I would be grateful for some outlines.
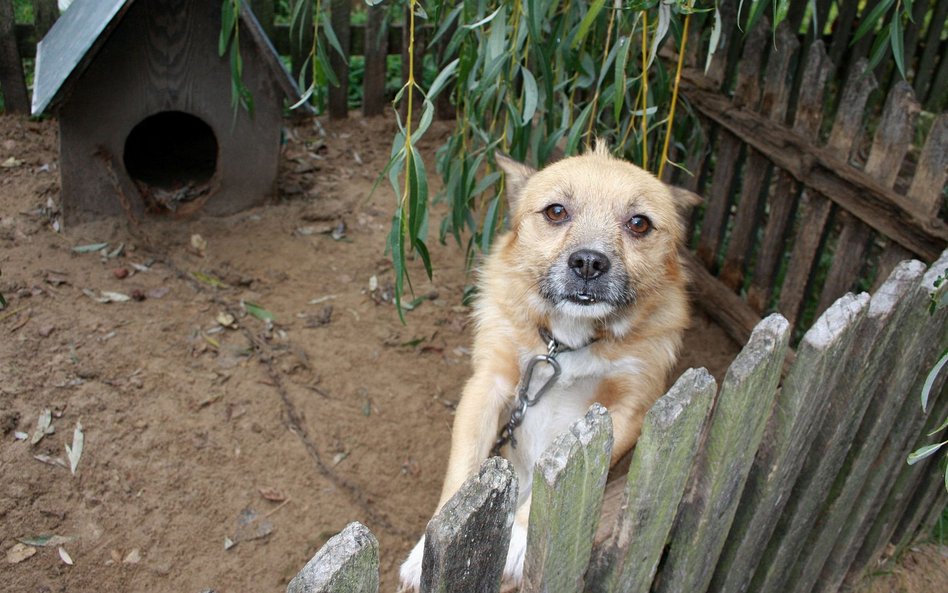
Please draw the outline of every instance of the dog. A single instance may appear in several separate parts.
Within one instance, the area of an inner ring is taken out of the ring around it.
[[[614,428],[613,465],[632,449],[639,436],[645,413],[665,390],[670,371],[675,366],[683,334],[690,321],[684,264],[679,255],[685,238],[684,216],[697,201],[695,194],[670,187],[638,167],[613,157],[602,142],[584,155],[566,158],[538,171],[503,156],[496,157],[503,172],[509,209],[509,229],[498,237],[479,275],[479,292],[474,311],[476,326],[472,354],[473,374],[466,385],[456,411],[446,476],[437,509],[441,509],[500,443],[500,453],[510,461],[518,477],[519,497],[504,573],[505,584],[518,585],[522,578],[534,464],[551,442],[598,401],[610,411]],[[518,403],[518,391],[528,382],[526,396],[532,400],[553,374],[552,363],[536,364],[531,380],[524,380],[525,369],[536,356],[552,354],[561,372],[549,388],[522,416],[522,423],[511,430],[507,422]],[[400,568],[401,591],[419,590],[424,542],[423,536]]]

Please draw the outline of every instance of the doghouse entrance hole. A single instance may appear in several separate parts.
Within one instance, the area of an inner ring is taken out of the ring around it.
[[[124,164],[127,172],[140,186],[144,184],[150,188],[174,192],[203,185],[211,179],[216,171],[218,154],[218,142],[210,126],[198,117],[178,111],[167,111],[147,117],[132,129],[126,140],[124,150]]]

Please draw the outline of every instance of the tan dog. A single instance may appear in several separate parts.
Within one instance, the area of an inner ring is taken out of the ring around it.
[[[614,427],[613,464],[631,450],[639,435],[645,413],[664,390],[689,320],[685,275],[679,253],[684,234],[681,214],[694,204],[695,195],[670,188],[645,171],[612,157],[601,144],[591,154],[565,159],[539,171],[502,157],[497,160],[505,175],[510,212],[510,230],[498,239],[480,274],[480,295],[475,308],[476,328],[473,349],[474,374],[467,383],[457,409],[447,472],[438,508],[442,507],[490,454],[515,405],[524,370],[532,358],[548,352],[552,338],[562,372],[550,390],[524,414],[523,423],[512,433],[517,446],[504,445],[500,453],[511,461],[519,478],[519,503],[504,573],[506,581],[521,581],[534,464],[554,438],[598,401],[610,411]],[[402,590],[419,588],[424,537],[401,567]],[[538,364],[528,390],[531,398],[553,373],[550,364]]]

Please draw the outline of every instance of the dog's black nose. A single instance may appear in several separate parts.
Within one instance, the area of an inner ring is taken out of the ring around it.
[[[590,280],[598,277],[604,274],[609,270],[611,265],[608,257],[604,254],[600,252],[588,249],[582,249],[570,254],[568,261],[568,265],[576,275],[585,280]]]

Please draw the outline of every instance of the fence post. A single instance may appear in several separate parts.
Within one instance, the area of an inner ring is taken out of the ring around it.
[[[561,593],[579,593],[583,588],[583,576],[588,565],[593,539],[599,519],[613,443],[611,418],[602,405],[594,404],[586,415],[574,423],[568,431],[558,436],[537,462],[532,483],[532,495],[522,593],[556,592]]]
[[[797,351],[795,360],[783,384],[773,412],[767,421],[766,434],[751,467],[733,524],[711,584],[711,591],[726,592],[756,590],[747,586],[762,556],[780,513],[787,501],[787,493],[797,476],[820,417],[835,387],[836,378],[835,365],[849,350],[856,323],[865,312],[868,296],[855,297],[848,295],[831,307],[804,336]]]
[[[341,56],[334,48],[330,47],[329,51],[330,65],[338,80],[339,86],[329,86],[329,113],[331,119],[346,119],[348,115],[349,66],[346,57]],[[350,56],[350,26],[351,0],[331,0],[331,25],[340,45],[346,56]]]
[[[383,111],[385,92],[385,83],[388,47],[388,30],[385,19],[386,15],[386,10],[382,5],[368,6],[368,18],[365,31],[364,46],[364,62],[365,66],[363,86],[363,115],[368,117],[381,115]]]
[[[27,93],[21,58],[15,36],[15,16],[13,8],[13,0],[0,0],[0,89],[3,95],[4,108],[7,113],[30,114],[30,101]]]
[[[680,501],[698,449],[699,438],[703,431],[716,390],[716,383],[706,369],[688,369],[669,391],[659,399],[646,415],[641,436],[635,447],[628,474],[620,514],[610,536],[596,552],[587,574],[587,591],[599,593],[647,593],[675,519]]]
[[[782,316],[774,314],[761,321],[754,330],[747,344],[731,365],[722,384],[706,439],[702,444],[671,538],[670,549],[657,584],[657,593],[693,592],[705,591],[726,538],[739,503],[744,484],[762,437],[768,413],[772,406],[789,339],[790,327]]]
[[[379,584],[378,542],[372,533],[363,525],[354,521],[348,525],[338,534],[331,538],[290,582],[287,587],[287,593],[378,593]]]
[[[483,463],[478,473],[467,480],[461,488],[429,523],[426,528],[421,583],[421,593],[489,593],[499,591],[517,499],[516,479],[512,466],[505,458],[493,457]]]

